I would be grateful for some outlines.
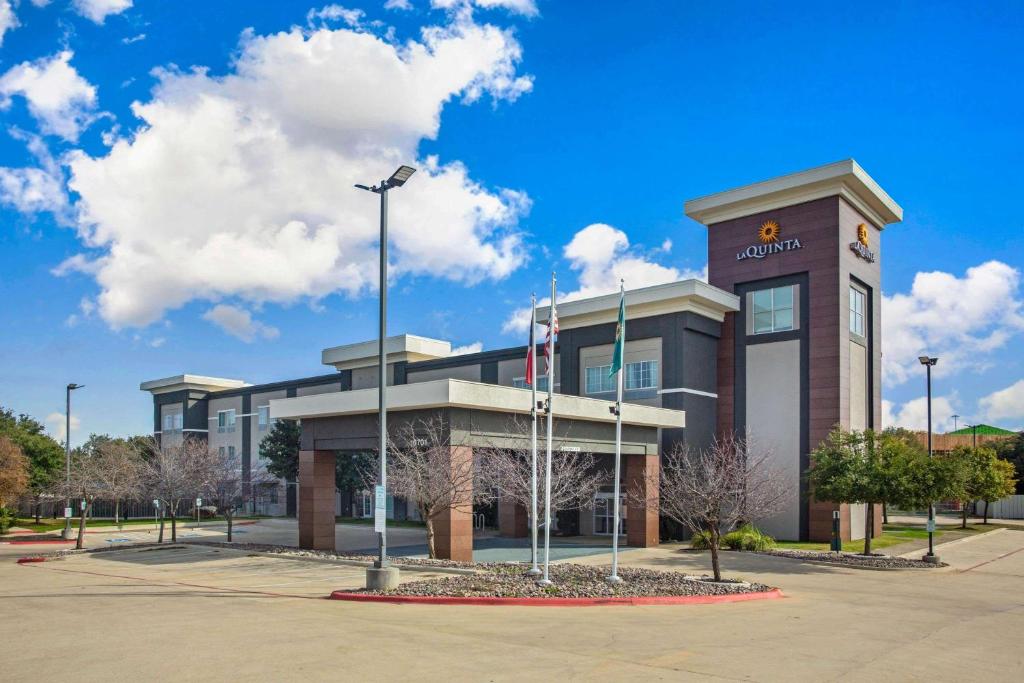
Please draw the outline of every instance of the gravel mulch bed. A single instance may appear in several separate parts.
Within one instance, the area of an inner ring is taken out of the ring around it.
[[[785,549],[773,549],[761,552],[764,554],[795,559],[832,564],[857,568],[884,569],[931,569],[949,566],[945,563],[930,563],[920,560],[881,555],[867,555],[845,552],[837,553],[829,551],[816,551]]]
[[[325,551],[301,549],[291,546],[283,546],[270,544],[204,541],[189,540],[188,545],[195,545],[220,547],[266,553],[284,556],[344,560],[364,562],[372,562],[378,559],[376,555],[357,554],[331,551]],[[470,563],[441,559],[398,557],[389,557],[390,561],[397,566],[406,566],[475,569],[488,567],[494,565],[487,563]]]
[[[514,565],[493,565],[478,574],[455,576],[404,583],[394,589],[377,591],[353,591],[375,595],[408,596],[482,597],[583,598],[674,596],[710,596],[762,592],[772,590],[764,584],[737,582],[715,582],[699,577],[689,577],[680,573],[634,568],[620,568],[619,573],[624,582],[613,586],[604,581],[611,568],[571,564],[550,565],[550,577],[555,585],[547,587],[537,586],[533,577],[525,576],[523,567]]]

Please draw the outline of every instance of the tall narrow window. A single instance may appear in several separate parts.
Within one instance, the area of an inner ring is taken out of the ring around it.
[[[269,406],[258,406],[258,427],[260,431],[267,430],[269,423]]]
[[[849,292],[849,320],[850,332],[861,337],[865,337],[865,322],[866,296],[865,292],[851,285]]]
[[[788,285],[752,292],[750,297],[752,334],[760,334],[785,331],[794,329],[794,286]]]

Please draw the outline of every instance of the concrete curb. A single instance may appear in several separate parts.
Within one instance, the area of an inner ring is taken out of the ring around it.
[[[46,539],[48,540],[20,540],[0,541],[0,544],[9,545],[45,545],[68,544],[75,544],[77,539],[71,539],[67,540],[61,539],[52,540]]]
[[[1003,527],[999,527],[973,535],[938,544],[935,546],[936,550],[940,548],[948,548],[960,544],[976,540],[983,537],[988,537],[993,534],[1006,531],[1007,529]],[[914,559],[926,552],[926,548],[922,548],[899,555],[898,557],[906,559]]]
[[[332,592],[329,599],[357,602],[405,604],[503,606],[574,607],[603,606],[683,605],[727,603],[761,600],[779,599],[785,597],[779,588],[774,588],[769,591],[705,596],[653,596],[586,598],[495,597],[415,596],[367,594],[338,591]]]

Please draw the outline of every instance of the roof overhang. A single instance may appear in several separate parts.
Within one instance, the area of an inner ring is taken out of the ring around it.
[[[410,362],[448,357],[451,353],[450,342],[412,335],[404,334],[385,338],[385,353],[389,363],[404,361]],[[343,370],[363,367],[376,366],[379,352],[378,341],[375,340],[322,349],[322,363]]]
[[[184,390],[199,390],[208,392],[239,388],[249,386],[246,382],[239,380],[185,374],[143,382],[140,385],[140,390],[149,392],[154,395],[174,392]]]
[[[684,202],[684,213],[708,227],[717,223],[830,196],[841,196],[881,230],[885,225],[902,221],[903,210],[852,158]]]
[[[725,313],[739,311],[739,297],[700,280],[691,279],[625,291],[628,319],[634,319],[678,312],[691,311],[720,322],[724,320]],[[615,292],[608,295],[557,303],[559,329],[569,329],[617,321],[619,302],[619,293]],[[550,306],[538,307],[537,318],[539,323],[546,323],[550,314]]]
[[[452,379],[443,379],[434,381],[389,387],[387,392],[388,412],[443,408],[461,408],[524,415],[530,414],[532,398],[531,390]],[[308,419],[349,415],[374,414],[378,413],[378,390],[372,389],[338,392],[282,399],[271,399],[270,404],[270,416],[275,419]],[[593,422],[614,423],[615,417],[610,410],[615,404],[610,401],[558,394],[553,402],[555,418]],[[685,411],[633,404],[622,404],[623,424],[660,428],[685,428]]]

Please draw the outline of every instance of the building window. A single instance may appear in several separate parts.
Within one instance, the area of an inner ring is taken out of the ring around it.
[[[865,337],[865,324],[866,296],[865,292],[851,285],[849,292],[849,318],[850,332],[861,337]]]
[[[364,518],[372,517],[372,495],[368,492],[363,492],[361,500],[361,512],[360,516]]]
[[[594,535],[610,535],[614,533],[614,493],[597,493],[593,501],[593,507]],[[619,534],[623,536],[626,532],[626,523],[625,514],[626,506],[624,497],[620,497],[619,516]]]
[[[225,454],[225,447],[221,446],[218,450],[218,453],[221,458],[224,458]]]
[[[658,369],[659,363],[654,359],[625,364],[624,390],[650,389],[658,388]]]
[[[612,392],[616,391],[615,377],[609,376],[611,364],[593,367],[587,367],[585,373],[585,393],[589,395]]]
[[[760,334],[794,330],[794,285],[778,287],[755,291],[751,295],[752,317],[752,334]]]
[[[234,458],[235,456],[236,450],[234,446],[228,446],[228,454],[229,458]]]
[[[173,415],[169,414],[165,414],[163,417],[163,432],[171,432],[173,429]]]
[[[218,433],[235,432],[236,412],[233,408],[228,410],[221,410],[217,412]]]
[[[548,379],[547,375],[543,375],[537,378],[537,392],[548,392]],[[513,378],[513,387],[518,388],[527,389],[531,388],[526,383],[526,378],[525,377],[517,377]],[[556,387],[558,386],[556,382]]]
[[[625,364],[624,390],[629,391],[633,390],[654,389],[658,387],[658,372],[659,362],[655,360],[645,360]],[[586,368],[585,381],[585,394],[589,395],[605,393],[611,393],[616,391],[616,376],[609,376],[611,364]]]
[[[268,427],[270,419],[269,416],[269,406],[260,406],[258,409],[258,427],[260,431],[265,431]]]
[[[173,431],[183,431],[183,413],[177,413],[173,415]]]

